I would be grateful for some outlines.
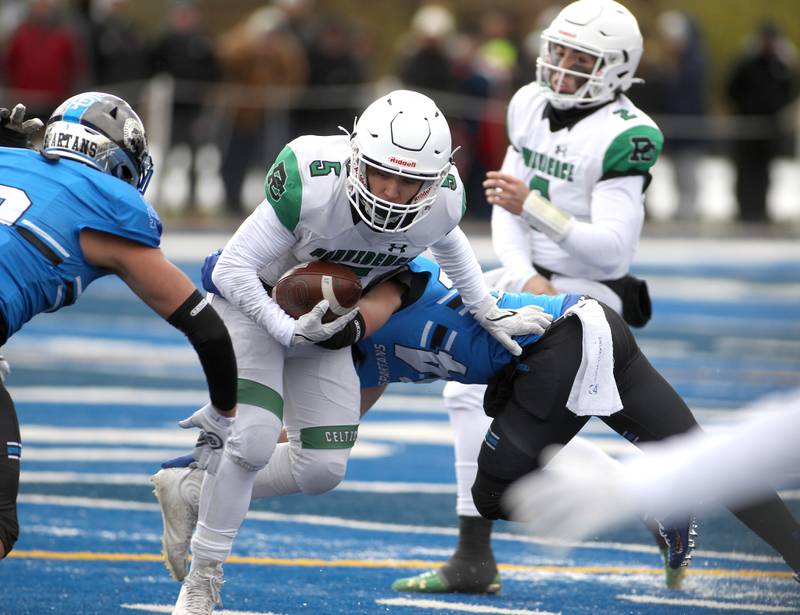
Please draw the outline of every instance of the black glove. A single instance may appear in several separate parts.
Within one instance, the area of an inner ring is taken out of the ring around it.
[[[26,148],[30,147],[30,137],[40,130],[43,126],[43,122],[37,118],[25,120],[26,107],[22,104],[18,104],[11,110],[0,106],[0,146],[22,148]]]

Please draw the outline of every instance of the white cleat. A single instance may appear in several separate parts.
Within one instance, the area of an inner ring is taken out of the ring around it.
[[[209,615],[213,612],[215,605],[220,604],[220,592],[223,581],[222,564],[214,564],[206,566],[201,566],[191,571],[185,578],[175,606],[171,615]]]
[[[150,478],[154,486],[154,493],[159,503],[163,522],[162,555],[166,568],[176,580],[183,581],[189,571],[188,556],[191,539],[197,522],[200,493],[203,477],[203,471],[194,467],[162,469]]]

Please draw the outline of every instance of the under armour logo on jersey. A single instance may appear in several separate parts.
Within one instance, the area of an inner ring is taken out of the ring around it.
[[[388,248],[388,252],[392,252],[396,250],[400,253],[405,253],[407,246],[406,244],[401,244],[391,243]]]
[[[633,146],[633,150],[629,158],[629,162],[651,162],[653,159],[652,152],[656,150],[656,146],[650,138],[642,136],[631,137],[631,142]]]
[[[556,145],[554,151],[555,155],[564,154],[564,156],[567,152],[567,147],[563,145]]]

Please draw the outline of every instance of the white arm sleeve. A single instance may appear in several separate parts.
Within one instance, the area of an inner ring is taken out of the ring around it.
[[[225,246],[212,275],[213,282],[218,287],[225,299],[266,330],[282,345],[289,347],[295,326],[295,320],[285,313],[265,290],[258,276],[258,271],[266,264],[284,255],[296,242],[294,235],[284,227],[275,214],[271,205],[265,199],[242,224]]]
[[[464,304],[470,309],[476,306],[489,295],[489,290],[477,259],[467,238],[463,231],[457,226],[441,239],[429,248],[439,264],[460,292]]]
[[[591,222],[582,222],[575,220],[571,228],[559,246],[580,261],[611,272],[623,261],[630,260],[637,245],[644,219],[644,212],[642,192],[644,178],[639,176],[630,176],[611,179],[598,182],[593,190],[591,202]]]
[[[522,217],[511,213],[500,207],[496,206],[492,208],[491,225],[491,236],[494,250],[504,268],[510,271],[515,279],[520,278],[522,284],[537,273],[532,265],[531,250],[531,230]],[[521,154],[509,145],[501,168],[502,172],[513,175],[518,165],[522,164]]]

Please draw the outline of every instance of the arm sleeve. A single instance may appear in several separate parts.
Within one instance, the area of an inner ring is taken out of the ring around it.
[[[491,232],[493,247],[503,267],[510,271],[514,277],[526,280],[535,275],[536,271],[531,263],[531,246],[530,229],[521,216],[515,215],[496,205],[492,208],[491,225]]]
[[[531,262],[530,229],[527,224],[520,216],[512,214],[501,207],[493,206],[491,220],[491,235],[494,250],[500,261],[502,266],[509,271],[515,280],[520,280],[520,288],[531,277],[537,274]],[[507,149],[501,168],[501,172],[511,175],[518,175],[518,168],[523,164],[521,155],[511,144]]]
[[[237,399],[237,367],[233,347],[227,330],[221,319],[196,289],[175,312],[166,321],[185,334],[197,353],[205,375],[212,404],[220,410],[229,411],[235,407]]]
[[[644,209],[642,195],[644,176],[629,176],[600,181],[596,185],[592,194],[590,222],[575,221],[563,241],[559,244],[561,248],[580,261],[611,272],[616,268],[620,262],[631,258],[637,244],[644,219]]]
[[[475,307],[490,293],[478,261],[464,232],[457,226],[440,240],[430,247],[432,254],[459,291],[465,305],[471,309]]]
[[[212,280],[225,298],[246,315],[266,330],[283,346],[289,346],[294,331],[295,321],[283,311],[265,290],[258,276],[258,271],[266,264],[284,255],[296,242],[294,235],[279,221],[272,206],[264,200],[242,224],[226,245],[212,275]]]

